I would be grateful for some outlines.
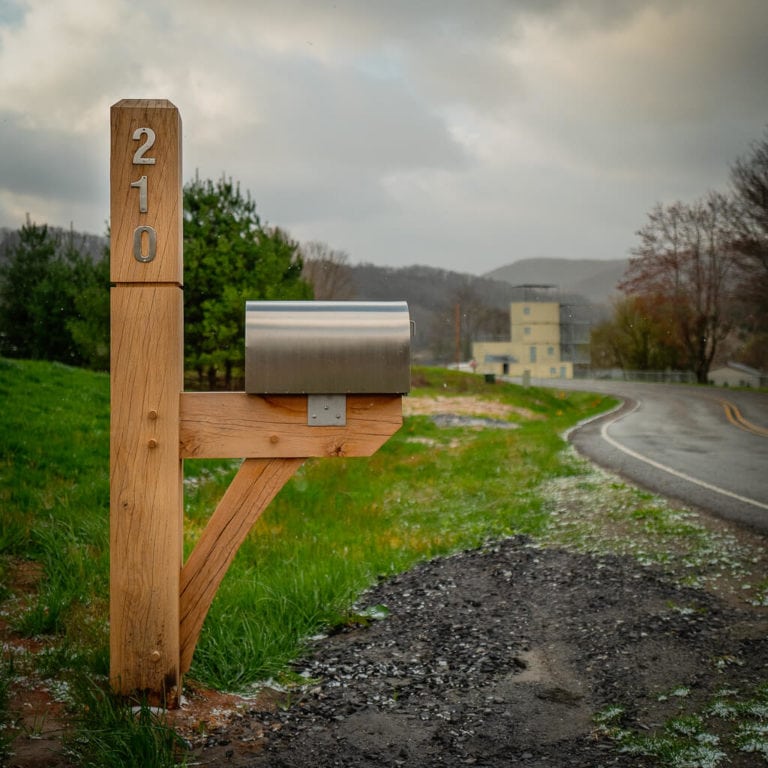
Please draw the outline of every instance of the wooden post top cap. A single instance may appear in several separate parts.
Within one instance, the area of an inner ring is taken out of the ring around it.
[[[166,99],[122,99],[111,106],[114,108],[133,108],[156,109],[177,109],[173,103]]]

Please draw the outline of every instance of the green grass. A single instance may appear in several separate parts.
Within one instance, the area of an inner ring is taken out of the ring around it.
[[[334,626],[359,620],[353,605],[364,588],[417,562],[515,533],[530,533],[542,545],[627,555],[649,566],[665,568],[678,582],[708,588],[725,583],[754,605],[768,604],[763,554],[749,551],[727,531],[709,530],[697,516],[605,475],[565,449],[562,432],[582,419],[610,407],[613,402],[595,395],[485,383],[483,377],[429,369],[415,369],[413,398],[471,396],[516,408],[506,417],[517,429],[438,428],[429,416],[413,415],[373,458],[309,460],[285,487],[248,536],[220,588],[202,632],[189,677],[215,687],[240,691],[265,679],[282,677],[308,637]],[[82,765],[166,766],[179,761],[179,740],[162,718],[143,705],[133,712],[105,691],[108,669],[109,377],[60,365],[0,359],[0,608],[5,652],[0,665],[0,755],[10,744],[18,718],[8,705],[11,688],[41,682],[69,706],[72,720],[66,745]],[[724,761],[719,752],[750,752],[767,761],[766,690],[723,693],[703,711],[684,712],[652,734],[628,730],[622,708],[615,707],[597,725],[621,749],[635,750],[668,766]],[[185,472],[185,548],[188,554],[237,469],[238,461],[186,461]]]
[[[527,410],[528,417],[508,416],[520,426],[512,430],[438,429],[428,416],[414,416],[373,458],[309,460],[277,497],[242,546],[213,603],[193,661],[191,678],[224,689],[243,689],[265,678],[280,676],[311,634],[351,619],[355,598],[378,578],[404,570],[417,561],[477,545],[489,539],[520,532],[538,535],[546,529],[549,514],[539,490],[546,480],[574,473],[574,463],[563,455],[562,431],[586,416],[609,407],[611,402],[596,396],[483,382],[483,377],[420,368],[415,371],[415,396],[473,396]],[[11,656],[9,686],[18,675],[45,682],[65,698],[74,713],[94,715],[77,721],[79,743],[108,748],[98,739],[111,739],[123,765],[148,765],[141,743],[168,754],[173,747],[157,722],[145,720],[137,735],[118,726],[120,708],[105,694],[95,702],[90,679],[103,688],[108,670],[109,386],[108,376],[48,363],[0,360],[0,507],[0,574],[4,575],[0,598]],[[189,461],[185,469],[186,551],[190,550],[238,466],[232,461]],[[16,575],[24,571],[40,574],[32,583],[21,583]],[[23,639],[35,638],[28,650],[23,650]]]
[[[60,531],[67,531],[79,545],[85,543],[103,549],[108,542],[108,530],[104,524],[104,511],[108,508],[109,384],[107,376],[55,364],[0,360],[0,395],[3,405],[0,423],[0,502],[3,508],[3,523],[0,532],[0,552],[36,558],[46,555],[52,538],[57,539]]]
[[[643,490],[625,484],[582,459],[571,448],[560,457],[564,461],[569,455],[574,467],[573,475],[561,474],[543,483],[539,490],[543,498],[548,521],[546,530],[540,537],[541,543],[589,553],[610,553],[630,556],[642,565],[658,567],[673,581],[681,585],[711,590],[727,598],[746,602],[754,606],[768,605],[768,582],[764,579],[768,560],[762,547],[739,537],[733,527],[718,524],[693,511],[681,508],[670,501]]]
[[[562,445],[561,430],[607,403],[589,396],[484,383],[483,379],[453,372],[419,369],[414,395],[472,395],[528,409],[540,419],[521,420],[521,428],[515,431],[439,429],[425,416],[410,417],[401,431],[372,458],[308,461],[281,493],[245,543],[221,589],[203,633],[194,669],[203,681],[231,688],[278,672],[297,651],[302,638],[324,624],[342,621],[356,595],[379,576],[402,571],[417,560],[476,545],[488,538],[519,532],[539,533],[547,516],[535,491],[542,478],[568,470],[558,456]],[[109,377],[52,363],[0,360],[0,392],[4,405],[0,417],[0,502],[3,512],[0,534],[0,569],[8,570],[16,559],[31,559],[43,568],[36,590],[20,597],[1,593],[13,630],[23,637],[45,636],[68,656],[88,656],[103,672],[107,641],[105,628],[108,581],[108,495]],[[191,547],[237,468],[236,462],[186,462],[187,552]],[[230,672],[217,656],[241,657]],[[242,642],[243,654],[231,654],[232,643]],[[85,643],[89,653],[75,651]]]

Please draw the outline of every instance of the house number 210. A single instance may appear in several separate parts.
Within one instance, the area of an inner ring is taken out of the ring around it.
[[[151,226],[143,225],[135,228],[133,235],[133,255],[136,260],[142,263],[149,263],[155,258],[157,250],[157,238],[155,229]],[[146,127],[139,127],[132,134],[133,141],[144,141],[135,151],[132,161],[133,165],[154,165],[157,160],[153,157],[147,157],[146,153],[155,143],[156,135],[153,129]],[[146,175],[142,175],[137,181],[131,182],[130,187],[139,190],[139,212],[143,214],[148,212],[148,180]]]

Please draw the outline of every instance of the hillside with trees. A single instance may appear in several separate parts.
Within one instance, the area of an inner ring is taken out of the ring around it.
[[[107,236],[80,232],[71,227],[67,229],[55,226],[45,225],[55,250],[60,256],[67,251],[75,251],[82,256],[94,262],[103,259],[108,245]],[[12,229],[5,227],[0,227],[0,267],[7,262],[11,252],[19,245],[23,227],[19,229]],[[33,224],[28,216],[26,222],[27,226]]]
[[[559,285],[547,288],[518,284],[423,266],[396,268],[363,264],[349,268],[358,298],[372,300],[407,299],[415,325],[414,357],[419,360],[442,364],[454,362],[471,358],[472,342],[482,340],[508,340],[510,331],[509,306],[511,302],[540,300],[557,301],[571,308],[571,312],[587,323],[598,322],[605,314],[604,306],[592,304],[582,295],[561,290]]]
[[[473,340],[508,338],[510,301],[555,297],[594,314],[585,296],[518,286],[509,282],[424,266],[392,267],[349,263],[349,255],[320,242],[296,243],[281,229],[262,226],[254,201],[230,180],[195,180],[184,186],[185,352],[188,385],[198,387],[237,386],[241,373],[243,350],[243,307],[246,299],[299,299],[407,301],[414,323],[413,360],[445,364],[470,358]],[[38,317],[0,313],[0,355],[49,359],[105,370],[109,362],[108,238],[30,224],[18,231],[5,230],[0,246],[0,272],[6,293],[5,304],[28,305],[20,297],[34,295],[32,306],[60,306],[58,319],[44,312]],[[36,231],[47,255],[35,264],[27,242]],[[577,261],[569,266],[569,277],[589,281],[592,271]],[[68,274],[75,259],[83,261],[77,269],[91,272],[88,285]],[[51,343],[47,349],[33,348],[30,329],[34,327]],[[35,293],[21,278],[24,274],[39,286]]]
[[[413,345],[414,357],[425,361],[446,363],[455,361],[458,340],[460,359],[467,360],[471,355],[471,341],[481,335],[502,335],[509,332],[508,306],[512,295],[511,286],[469,275],[433,268],[416,266],[401,268],[381,267],[369,264],[360,264],[351,269],[357,297],[366,300],[404,300],[408,302],[412,319],[415,323]]]

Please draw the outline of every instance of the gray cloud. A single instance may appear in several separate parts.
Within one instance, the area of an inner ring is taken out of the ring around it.
[[[42,196],[47,195],[80,203],[84,202],[103,192],[103,168],[82,138],[65,131],[49,130],[26,126],[20,115],[0,111],[0,189],[31,196]]]

